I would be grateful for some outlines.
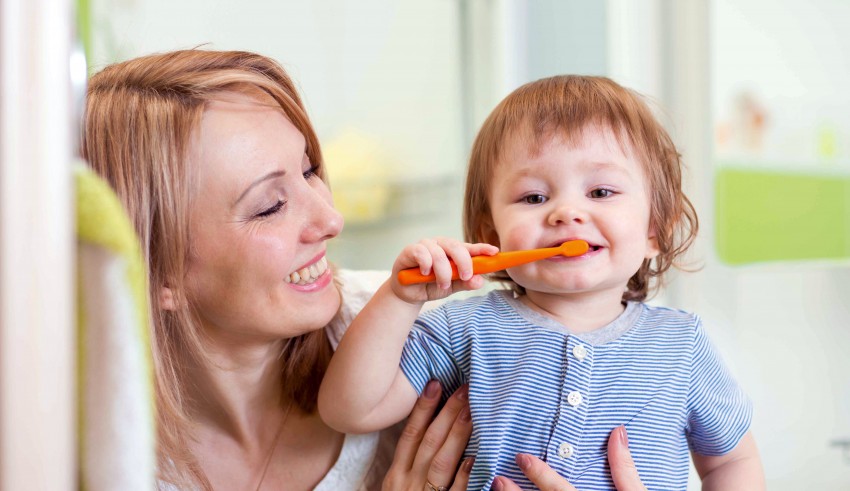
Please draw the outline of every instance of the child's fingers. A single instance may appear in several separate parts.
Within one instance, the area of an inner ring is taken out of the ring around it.
[[[439,238],[438,242],[448,256],[455,265],[457,269],[460,280],[465,281],[469,280],[473,276],[472,259],[468,244],[453,239]]]
[[[471,256],[476,256],[483,255],[490,256],[499,253],[499,248],[491,244],[485,243],[476,243],[474,244],[467,244],[467,248]]]
[[[450,288],[452,280],[452,272],[451,263],[444,247],[445,239],[427,239],[420,242],[428,249],[431,256],[432,262],[432,270],[435,276],[437,287],[441,289],[446,290]]]
[[[404,248],[396,261],[393,269],[397,272],[399,270],[413,267],[417,267],[422,275],[429,275],[432,267],[433,259],[432,254],[427,246],[421,242],[409,245]]]

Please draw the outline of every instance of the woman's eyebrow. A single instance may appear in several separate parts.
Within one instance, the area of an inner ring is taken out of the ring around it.
[[[287,171],[282,170],[278,171],[274,171],[259,178],[250,184],[239,196],[234,203],[234,207],[237,204],[254,188],[266,181],[280,177],[284,176]]]

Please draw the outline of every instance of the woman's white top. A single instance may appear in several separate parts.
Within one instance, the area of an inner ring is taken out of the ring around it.
[[[402,424],[384,430],[368,434],[346,435],[338,459],[334,465],[314,489],[318,491],[368,491],[381,489],[383,478],[391,463]],[[366,271],[336,270],[334,275],[342,296],[342,305],[337,315],[325,329],[334,349],[338,346],[339,341],[353,319],[388,276],[388,271]],[[158,491],[192,491],[179,489],[173,484],[159,480],[157,484]]]

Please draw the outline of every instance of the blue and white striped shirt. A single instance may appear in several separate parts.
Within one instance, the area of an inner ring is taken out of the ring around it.
[[[496,291],[484,296],[447,304],[423,314],[416,322],[402,354],[401,369],[420,394],[429,379],[439,379],[447,394],[468,380],[473,429],[467,453],[476,457],[468,489],[489,489],[495,475],[508,476],[526,490],[534,487],[515,464],[515,454],[522,452],[539,456],[581,491],[614,489],[605,451],[609,434],[617,425],[626,425],[630,448],[644,484],[650,489],[687,489],[689,449],[704,455],[723,455],[734,448],[750,426],[751,405],[714,350],[697,316],[685,312],[630,302],[622,315],[609,325],[589,333],[571,334],[563,325],[526,307],[508,292]]]

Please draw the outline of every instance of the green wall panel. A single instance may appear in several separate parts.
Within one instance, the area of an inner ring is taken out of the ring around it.
[[[850,228],[850,176],[828,176],[788,173],[722,166],[716,174],[716,246],[720,259],[729,264],[743,264],[769,261],[848,258],[850,254],[848,235]]]

